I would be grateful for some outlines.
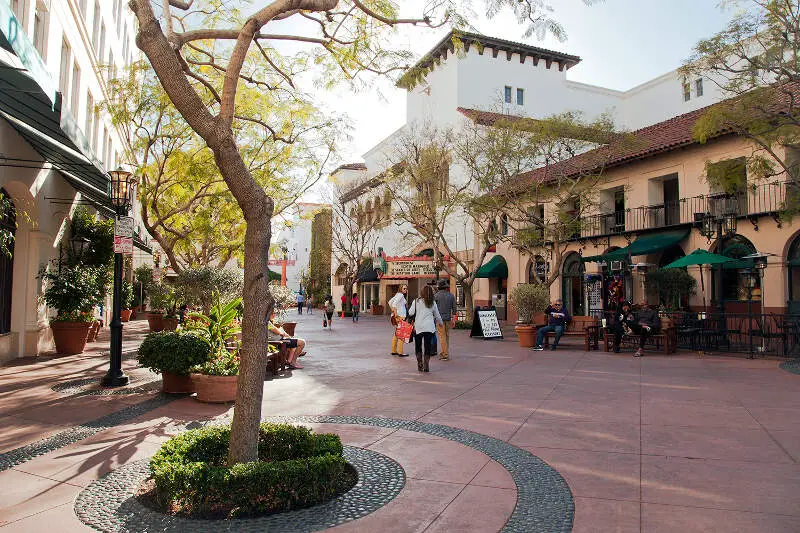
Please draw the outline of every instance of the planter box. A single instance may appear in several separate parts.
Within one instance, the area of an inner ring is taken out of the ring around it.
[[[131,318],[133,311],[132,309],[122,309],[120,312],[120,318],[122,322],[128,322]]]
[[[196,399],[202,402],[211,403],[221,403],[232,402],[236,399],[238,376],[211,376],[193,373],[191,379],[197,394]]]
[[[165,316],[161,313],[147,313],[147,318],[149,326],[151,332],[155,332],[162,331],[164,327],[163,321]]]
[[[78,354],[83,352],[87,344],[89,331],[92,325],[92,322],[52,322],[50,326],[52,330],[57,353],[64,355],[69,355]]]
[[[162,371],[162,389],[164,393],[171,394],[190,394],[195,392],[194,384],[190,376],[177,374],[170,372]]]
[[[514,327],[517,334],[520,346],[523,347],[532,347],[535,345],[536,337],[536,327],[532,325],[526,324],[521,324]]]

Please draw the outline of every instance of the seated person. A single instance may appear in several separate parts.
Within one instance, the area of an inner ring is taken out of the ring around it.
[[[634,333],[640,336],[639,350],[633,355],[636,357],[641,357],[643,348],[648,336],[659,332],[661,323],[657,312],[649,307],[646,301],[643,300],[640,304],[639,310],[637,311],[634,323],[630,326]]]
[[[635,322],[635,317],[630,302],[624,301],[620,304],[620,308],[614,313],[614,319],[610,329],[614,334],[614,352],[619,354],[621,340],[623,335],[632,333],[631,327]]]
[[[537,336],[537,343],[533,350],[542,351],[545,334],[549,332],[555,332],[555,338],[551,350],[556,350],[559,341],[565,330],[567,324],[571,319],[568,311],[563,306],[563,301],[558,299],[545,309],[545,314],[548,318],[548,325],[538,329]]]
[[[268,324],[269,332],[274,335],[276,335],[282,340],[289,340],[288,345],[287,364],[292,370],[302,369],[303,367],[296,362],[300,354],[304,354],[304,350],[306,343],[303,339],[295,338],[288,335],[283,328],[278,327],[270,320]]]

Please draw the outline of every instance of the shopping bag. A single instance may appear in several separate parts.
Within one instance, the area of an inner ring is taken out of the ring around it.
[[[398,322],[396,330],[396,337],[404,342],[409,342],[412,335],[413,329],[413,325],[407,321],[400,319]]]

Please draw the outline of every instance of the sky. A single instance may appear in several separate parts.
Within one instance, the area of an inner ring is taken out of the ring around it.
[[[626,90],[679,67],[697,41],[722,30],[733,14],[731,9],[720,9],[717,0],[607,0],[587,6],[582,0],[550,0],[554,16],[566,31],[567,37],[562,43],[550,36],[541,41],[535,37],[523,39],[523,30],[509,13],[500,15],[491,20],[477,19],[472,24],[479,33],[581,56],[582,62],[568,71],[568,79],[618,90]],[[394,87],[392,81],[373,78],[369,89],[355,94],[347,87],[333,91],[315,91],[315,96],[327,110],[349,116],[351,127],[350,140],[342,136],[340,158],[345,163],[364,161],[361,155],[405,123],[405,91]],[[398,43],[406,45],[420,58],[445,35],[446,29],[400,32],[397,38]],[[476,11],[481,2],[475,1]]]

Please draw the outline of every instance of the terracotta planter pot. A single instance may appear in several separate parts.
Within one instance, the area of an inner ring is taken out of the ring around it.
[[[163,371],[162,374],[162,391],[169,394],[190,394],[195,392],[194,384],[190,376],[186,375],[175,374],[171,372]]]
[[[87,342],[94,342],[98,335],[100,328],[100,321],[95,321],[90,324],[90,326],[87,337]]]
[[[197,400],[208,403],[224,403],[234,401],[236,397],[238,376],[211,376],[193,373],[191,377],[197,396]]]
[[[295,329],[297,325],[297,323],[291,322],[286,322],[281,325],[284,330],[288,335],[293,337],[295,333]]]
[[[176,331],[179,321],[177,317],[172,317],[166,318],[166,316],[163,320],[163,331]]]
[[[382,316],[384,313],[384,306],[380,305],[372,305],[371,310],[371,314],[375,316]]]
[[[523,325],[525,324],[515,326],[515,330],[518,336],[519,344],[522,347],[532,347],[535,345],[536,335],[536,327],[532,325]]]
[[[120,312],[120,317],[122,322],[128,322],[131,318],[133,311],[132,309],[122,309]]]
[[[162,313],[147,313],[147,318],[149,326],[151,332],[156,332],[161,331],[165,328],[163,323],[164,317]]]
[[[89,331],[93,323],[87,322],[52,322],[50,325],[53,334],[56,350],[59,354],[66,355],[78,354],[83,352],[87,344]]]

